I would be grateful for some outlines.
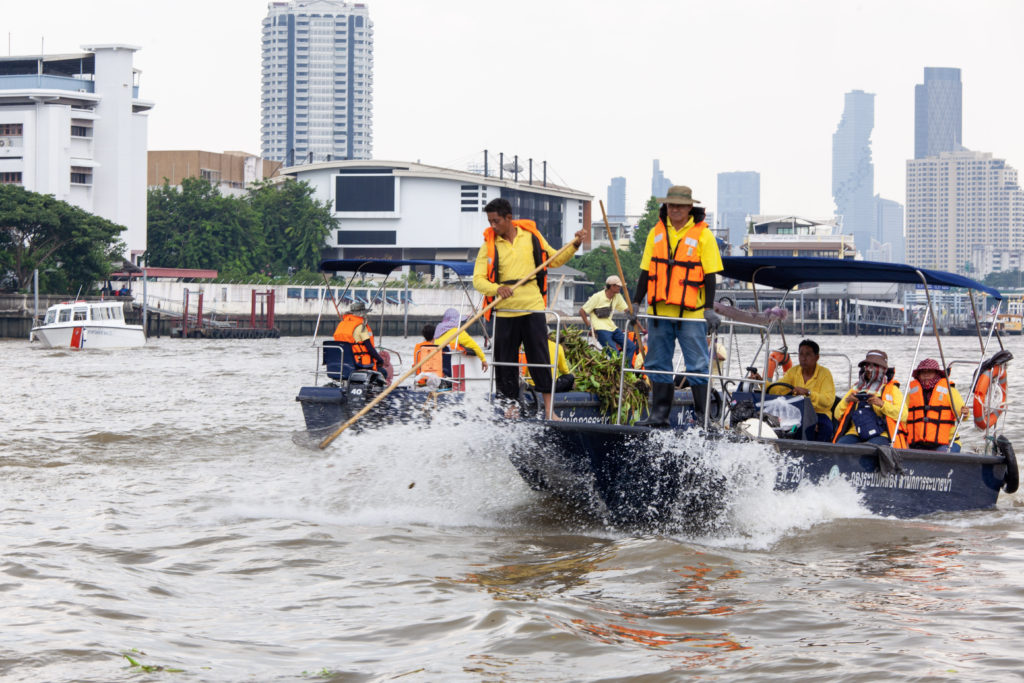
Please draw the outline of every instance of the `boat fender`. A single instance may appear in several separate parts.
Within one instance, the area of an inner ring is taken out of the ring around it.
[[[1003,435],[999,435],[995,440],[996,451],[1005,458],[1007,470],[1003,482],[1003,490],[1008,493],[1013,493],[1017,491],[1019,486],[1019,470],[1014,451],[1011,442]]]
[[[1006,404],[1007,394],[1007,371],[1004,364],[996,364],[982,371],[977,381],[973,394],[973,414],[974,422],[978,429],[985,430],[995,426]]]

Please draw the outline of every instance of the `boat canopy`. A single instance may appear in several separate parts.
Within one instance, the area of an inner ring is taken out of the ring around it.
[[[320,270],[326,272],[354,272],[386,275],[403,266],[442,266],[451,270],[460,277],[469,276],[473,274],[475,263],[469,262],[438,260],[398,259],[335,259],[321,261]]]
[[[962,276],[942,271],[919,268],[899,263],[804,257],[755,257],[722,257],[723,271],[719,274],[725,277],[786,290],[803,283],[829,283],[874,282],[918,284],[968,288],[983,292],[998,300],[1003,299],[998,290]]]

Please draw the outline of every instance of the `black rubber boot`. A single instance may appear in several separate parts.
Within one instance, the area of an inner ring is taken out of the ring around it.
[[[649,405],[649,415],[646,419],[637,422],[636,426],[659,427],[666,427],[670,425],[669,420],[673,402],[675,389],[674,385],[670,383],[653,383]]]
[[[705,416],[707,408],[707,384],[691,385],[694,414],[697,426],[703,428],[705,421]]]

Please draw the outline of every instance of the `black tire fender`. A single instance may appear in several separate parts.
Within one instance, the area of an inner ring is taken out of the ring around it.
[[[996,451],[1002,455],[1006,461],[1006,472],[1003,483],[1003,490],[1007,493],[1013,493],[1017,491],[1019,486],[1019,468],[1011,442],[1003,435],[999,435],[995,441]]]

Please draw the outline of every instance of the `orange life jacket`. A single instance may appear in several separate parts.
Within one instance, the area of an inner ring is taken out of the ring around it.
[[[905,425],[901,424],[895,440],[891,437],[896,431],[896,420],[885,416],[885,420],[889,438],[894,448],[907,448]],[[850,429],[850,425],[848,420],[857,403],[856,399],[848,400],[846,409],[840,419],[833,440],[833,444]],[[878,393],[884,400],[892,401],[892,388],[899,384],[893,379]],[[852,391],[847,395],[852,398],[854,392]]]
[[[705,275],[701,260],[699,241],[700,233],[707,227],[704,221],[697,223],[682,235],[671,258],[668,252],[669,241],[667,227],[660,221],[652,230],[654,234],[651,258],[648,273],[648,303],[653,306],[659,302],[681,306],[686,310],[698,310],[698,301]]]
[[[518,280],[498,281],[499,272],[498,253],[495,242],[496,236],[494,228],[488,228],[483,232],[487,249],[487,278],[491,283],[509,285],[514,284]],[[532,220],[518,219],[511,221],[515,226],[525,230],[531,234],[535,266],[539,266],[546,260],[546,254],[542,245],[542,236],[536,227],[536,223]],[[543,268],[535,277],[546,307],[548,302],[547,293],[547,268]],[[495,297],[484,297],[483,304],[486,307],[493,301]],[[491,320],[493,309],[488,309],[484,316],[487,320]]]
[[[640,344],[634,331],[629,330],[626,335],[628,340],[634,344],[634,350],[632,355],[628,360],[629,366],[635,369],[637,366],[637,358],[640,354],[640,349],[642,345],[643,357],[646,358],[647,354],[647,344]]]
[[[439,352],[433,355],[427,362],[420,366],[418,372],[420,374],[432,374],[440,377],[444,377],[443,366],[443,354]],[[414,350],[414,365],[419,363],[422,359],[426,358],[428,354],[438,348],[433,342],[423,341],[415,345]],[[416,383],[420,386],[426,385],[426,378],[420,378]]]
[[[350,343],[354,356],[355,361],[358,367],[377,369],[376,362],[369,353],[364,343],[355,341],[354,332],[359,325],[365,325],[369,338],[369,343],[375,345],[374,337],[369,325],[365,322],[364,318],[351,313],[345,313],[335,330],[333,337],[335,341]]]
[[[946,379],[941,378],[933,388],[927,404],[924,400],[924,391],[917,379],[912,380],[909,385],[907,397],[908,416],[907,421],[907,440],[911,447],[922,446],[928,448],[948,445],[957,423],[956,414],[953,409],[949,383]]]

